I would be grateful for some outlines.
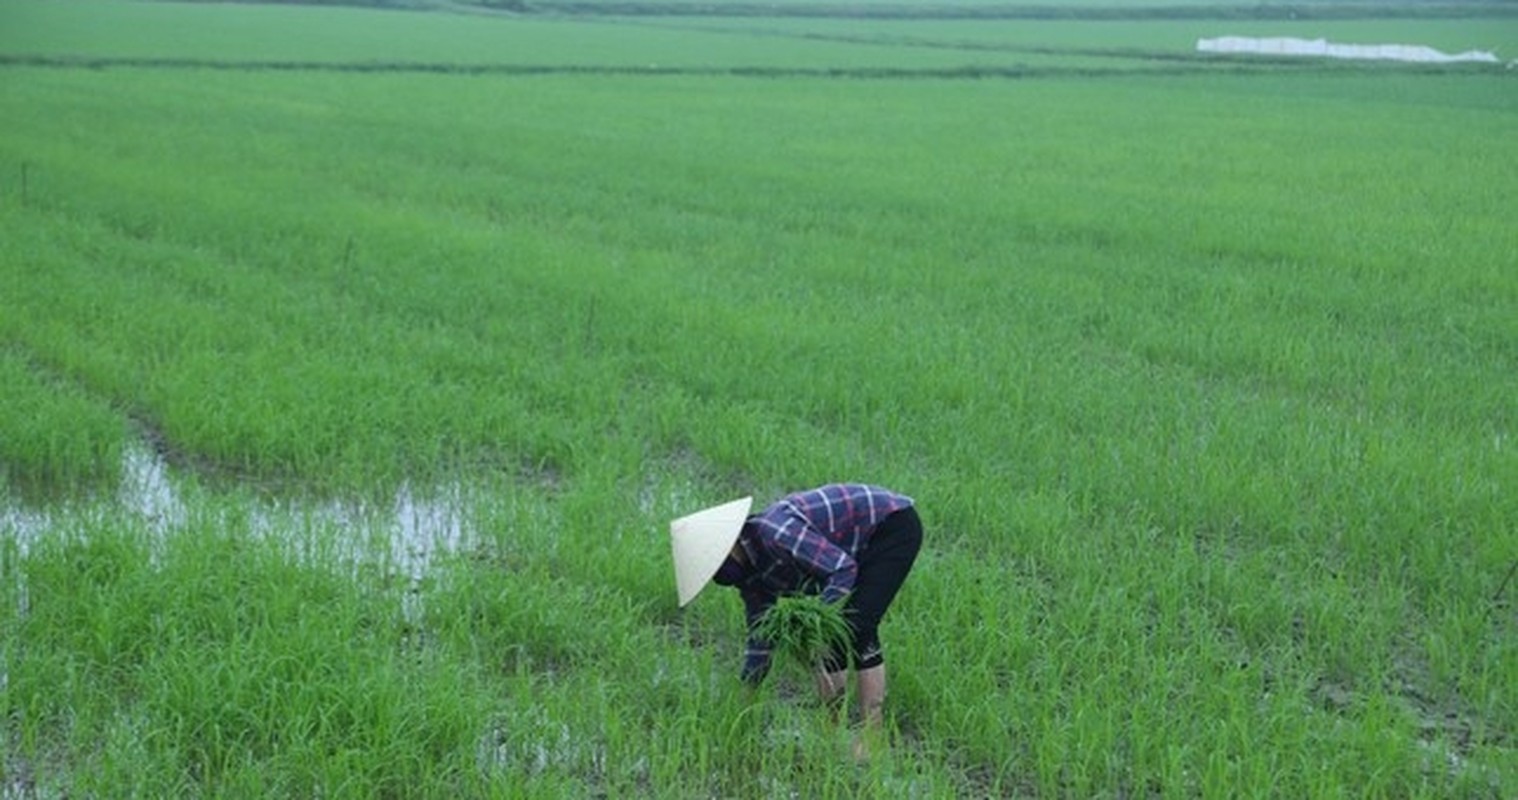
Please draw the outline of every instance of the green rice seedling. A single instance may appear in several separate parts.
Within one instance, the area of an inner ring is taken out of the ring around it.
[[[755,628],[755,636],[771,645],[775,658],[802,670],[809,675],[815,672],[830,653],[845,652],[853,634],[840,603],[828,603],[815,596],[799,595],[783,597],[762,615]]]
[[[121,460],[128,434],[126,422],[104,403],[54,376],[41,375],[24,357],[0,348],[0,386],[5,386],[6,396],[0,412],[0,479],[30,494],[48,495],[63,490],[94,488],[111,483],[119,477]]]

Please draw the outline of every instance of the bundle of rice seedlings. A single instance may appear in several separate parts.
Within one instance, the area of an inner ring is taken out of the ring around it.
[[[853,634],[844,616],[841,604],[829,604],[814,596],[789,596],[780,598],[760,619],[755,628],[756,635],[771,645],[775,657],[782,661],[792,663],[808,673],[817,669],[830,652],[847,652]]]

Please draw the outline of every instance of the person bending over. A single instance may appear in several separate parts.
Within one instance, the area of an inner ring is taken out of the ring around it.
[[[788,495],[756,514],[748,515],[753,498],[745,498],[678,519],[671,524],[680,606],[688,604],[709,581],[736,589],[743,600],[750,635],[740,676],[748,684],[759,684],[770,670],[771,646],[754,633],[759,620],[783,595],[818,594],[824,602],[841,603],[852,637],[846,652],[831,652],[816,682],[823,701],[831,705],[843,695],[849,665],[855,669],[861,722],[868,728],[880,728],[886,691],[885,658],[878,635],[879,624],[909,574],[921,546],[922,527],[912,498],[879,486],[839,482]]]

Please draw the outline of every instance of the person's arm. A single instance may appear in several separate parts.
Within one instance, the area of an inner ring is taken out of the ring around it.
[[[809,526],[798,525],[791,529],[778,531],[774,539],[775,545],[785,551],[798,567],[823,583],[821,599],[829,604],[840,602],[853,590],[858,574],[858,564],[848,552],[833,543]]]
[[[741,592],[745,607],[745,614],[748,634],[743,664],[740,677],[745,684],[754,685],[761,683],[768,673],[771,657],[771,644],[755,636],[755,630],[760,619],[776,602],[774,595],[752,588],[745,588]]]

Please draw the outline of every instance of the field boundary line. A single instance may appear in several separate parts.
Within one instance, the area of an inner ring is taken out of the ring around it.
[[[972,65],[931,68],[865,67],[667,66],[556,64],[484,64],[425,62],[244,60],[142,57],[0,54],[0,67],[103,71],[108,69],[197,70],[232,72],[324,72],[344,74],[411,74],[526,77],[553,76],[643,77],[648,78],[693,77],[772,79],[919,80],[987,80],[998,79],[1158,77],[1212,74],[1344,73],[1392,70],[1400,74],[1494,73],[1499,70],[1489,65],[1378,64],[1370,66],[1297,59],[1206,57],[1139,58],[1172,63],[1163,67],[1038,67],[1022,65]]]

